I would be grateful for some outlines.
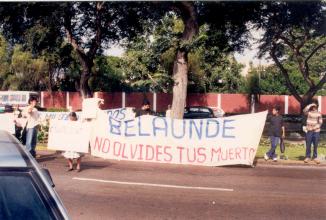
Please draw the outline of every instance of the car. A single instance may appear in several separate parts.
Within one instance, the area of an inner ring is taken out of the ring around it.
[[[59,196],[54,188],[54,185],[51,177],[49,171],[40,167],[37,162],[17,139],[7,131],[0,130],[0,219],[24,219],[42,220],[49,219],[53,220],[70,219],[66,210]]]
[[[184,119],[197,119],[210,118],[221,117],[224,115],[224,111],[222,109],[223,113],[223,115],[220,110],[218,113],[218,115],[215,115],[213,109],[210,108],[205,106],[192,106],[190,107],[186,107],[184,113]]]

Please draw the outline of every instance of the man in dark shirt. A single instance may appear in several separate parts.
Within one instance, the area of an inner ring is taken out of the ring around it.
[[[279,106],[275,106],[272,110],[272,115],[270,120],[269,137],[270,135],[271,144],[271,148],[264,156],[265,160],[272,159],[275,161],[277,161],[277,156],[275,153],[276,148],[277,146],[280,142],[281,138],[284,138],[285,136],[285,128],[284,128],[282,116],[280,114],[280,108]]]
[[[143,115],[154,115],[154,113],[151,109],[150,106],[150,102],[146,99],[145,99],[142,104],[142,105],[141,109],[137,110],[136,113],[136,117]]]

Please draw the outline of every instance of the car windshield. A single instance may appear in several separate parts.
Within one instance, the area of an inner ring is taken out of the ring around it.
[[[45,204],[44,199],[37,189],[33,181],[31,176],[27,173],[5,172],[7,173],[0,173],[0,219],[30,219],[39,220],[54,219],[53,215],[50,208]]]

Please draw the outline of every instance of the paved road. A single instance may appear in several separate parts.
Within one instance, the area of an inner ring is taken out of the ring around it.
[[[260,219],[326,219],[326,167],[306,166],[281,166],[259,165],[255,168],[235,167],[212,167],[184,166],[105,160],[88,156],[84,157],[82,172],[66,172],[67,168],[64,158],[59,155],[56,156],[43,156],[38,161],[50,170],[58,191],[71,217],[76,220],[117,219]]]

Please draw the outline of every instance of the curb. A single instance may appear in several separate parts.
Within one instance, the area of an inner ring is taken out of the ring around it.
[[[279,160],[276,162],[269,160],[267,161],[264,159],[259,158],[254,160],[254,166],[293,166],[312,167],[326,167],[326,161],[321,161],[321,163],[320,164],[316,164],[312,161],[311,161],[308,163],[304,163],[303,161],[291,160]],[[53,150],[49,150],[43,147],[41,148],[37,148],[37,153],[42,159],[42,156],[49,156],[60,155],[62,154],[58,154],[57,151]]]
[[[259,165],[270,166],[295,166],[312,167],[326,167],[326,163],[325,161],[321,161],[320,164],[316,164],[315,162],[311,161],[308,163],[304,163],[304,161],[292,160],[279,160],[276,162],[275,162],[271,160],[266,161],[265,159],[256,159],[255,162],[255,164],[259,166]]]

